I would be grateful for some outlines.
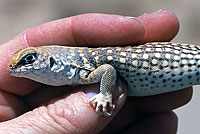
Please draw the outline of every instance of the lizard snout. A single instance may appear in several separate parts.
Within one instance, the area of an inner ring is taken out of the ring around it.
[[[9,73],[10,72],[13,72],[14,71],[16,67],[14,63],[13,62],[9,62],[8,65],[7,69]]]

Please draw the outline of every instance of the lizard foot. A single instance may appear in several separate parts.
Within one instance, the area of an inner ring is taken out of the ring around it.
[[[96,112],[101,115],[110,116],[112,115],[112,111],[115,107],[114,103],[113,105],[112,102],[112,94],[104,94],[100,93],[96,95],[90,99],[90,101],[95,109]]]

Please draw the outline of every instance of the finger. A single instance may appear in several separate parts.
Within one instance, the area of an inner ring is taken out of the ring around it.
[[[168,134],[175,134],[175,133],[177,130],[177,119],[176,115],[172,112],[158,113],[149,115],[142,115],[142,113],[137,113],[138,114],[136,117],[136,112],[133,116],[131,112],[123,113],[120,111],[119,116],[117,115],[112,121],[102,132],[102,134],[113,133],[119,133],[128,134],[132,133],[137,134],[144,134],[148,133],[163,134],[167,133]]]
[[[0,122],[15,118],[16,117],[27,111],[28,109],[27,105],[18,97],[13,95],[0,90]]]
[[[131,115],[135,115],[136,110],[137,111],[144,112],[150,112],[148,113],[157,112],[164,112],[175,109],[179,107],[184,105],[190,101],[192,97],[192,88],[189,88],[185,89],[181,89],[180,91],[176,91],[168,93],[157,95],[146,97],[128,97],[126,105],[128,106],[124,106],[123,111],[125,111],[125,114],[123,115],[130,115],[127,113],[131,113]],[[59,87],[43,86],[42,86],[42,87],[27,96],[25,96],[25,99],[27,103],[30,107],[35,108],[44,103],[56,97],[58,97],[72,90],[73,89],[66,86]],[[37,98],[39,99],[34,99]]]
[[[138,18],[142,23],[144,26],[145,30],[145,34],[144,38],[142,42],[146,42],[159,41],[169,41],[174,38],[177,33],[178,33],[179,27],[179,23],[177,18],[175,15],[175,14],[168,10],[162,9],[163,10],[159,10],[153,13],[145,14],[141,16],[138,17]]]
[[[37,46],[54,44],[58,44],[70,46],[101,46],[121,44],[122,45],[139,42],[143,40],[144,32],[144,28],[142,24],[136,19],[129,18],[122,16],[117,15],[97,14],[85,14],[71,17],[46,23],[37,27],[32,28],[27,30],[21,34],[18,38],[23,39],[26,46]]]
[[[183,89],[182,89],[178,91],[171,92],[163,94],[151,96],[145,97],[131,97],[126,101],[131,101],[129,102],[133,104],[138,111],[145,112],[150,112],[148,113],[157,112],[165,112],[171,110],[172,110],[179,107],[184,105],[190,101],[192,97],[192,87],[189,88]]]
[[[34,109],[35,108],[42,104],[47,102],[53,99],[54,98],[61,96],[64,96],[62,95],[70,92],[77,88],[70,86],[64,86],[56,87],[44,85],[45,86],[42,86],[30,94],[26,96],[23,97],[26,102],[30,108]],[[89,99],[93,97],[95,95],[99,93],[99,82],[98,84],[94,84],[86,88],[88,90],[84,90]],[[118,90],[114,90],[114,97],[117,96],[116,94]],[[122,92],[126,92],[125,89],[121,89],[124,91]],[[115,86],[118,87],[118,84]],[[125,85],[123,82],[123,86]],[[97,90],[94,90],[95,89]],[[35,99],[36,98],[38,99]]]
[[[126,102],[123,107],[120,111],[110,123],[106,127],[102,132],[102,134],[115,133],[120,133],[125,128],[131,124],[136,124],[136,123],[141,115],[142,113],[143,112],[138,113],[135,107],[132,102],[126,100]]]
[[[27,132],[32,133],[71,133],[75,134],[86,133],[91,133],[96,134],[100,132],[112,119],[115,116],[108,117],[102,116],[96,113],[93,108],[90,105],[87,98],[83,92],[77,89],[77,91],[72,92],[62,97],[53,100],[46,105],[47,106],[44,105],[36,109],[10,121],[5,122],[0,124],[0,132],[3,133],[7,133],[8,131],[12,131],[12,133],[22,132],[25,133]],[[125,96],[118,98],[115,111],[113,112],[114,116],[119,110],[122,106],[125,101]],[[98,86],[91,86],[86,89],[87,90],[98,90]],[[124,86],[123,84],[123,88],[125,88]],[[12,129],[15,128],[14,130]]]
[[[135,19],[131,19],[121,16],[116,15],[94,14],[84,14],[86,15],[81,15],[67,18],[47,23],[37,27],[31,28],[27,30],[18,36],[14,39],[0,46],[0,56],[3,58],[0,62],[0,88],[9,92],[21,95],[27,94],[31,92],[35,89],[40,86],[38,83],[30,81],[26,79],[16,78],[9,76],[7,69],[8,60],[9,61],[13,55],[15,51],[21,48],[31,46],[37,46],[53,44],[72,45],[72,46],[85,45],[90,45],[94,44],[98,45],[111,44],[121,44],[135,43],[140,41],[143,39],[144,31],[143,27],[140,22]]]
[[[126,128],[131,124],[137,124],[138,120],[143,116],[145,116],[145,118],[150,115],[155,114],[159,114],[167,112],[184,105],[190,101],[192,96],[192,88],[186,88],[188,89],[183,89],[179,91],[176,91],[168,93],[157,95],[146,97],[128,97],[125,104],[122,109],[117,115],[111,123],[104,130],[105,133],[114,132],[118,132],[124,128]],[[169,121],[168,119],[172,119],[170,118],[162,118],[165,123]],[[172,128],[177,125],[172,124],[176,122],[172,122],[170,127]],[[159,120],[152,124],[157,124],[158,125],[160,123]],[[139,123],[140,125],[142,122],[140,119]],[[172,121],[178,121],[176,120],[178,119],[174,120]],[[123,120],[123,122],[120,121]],[[154,127],[154,125],[153,126],[150,127]],[[174,129],[175,130],[176,126]]]
[[[26,102],[30,108],[34,109],[35,108],[36,108],[42,104],[48,102],[54,98],[56,98],[62,96],[67,93],[68,93],[76,88],[72,87],[66,86],[62,86],[56,87],[52,86],[42,85],[42,86],[38,88],[38,89],[34,91],[30,94],[27,95],[23,97]]]
[[[141,122],[136,123],[131,126],[130,126],[124,130],[123,129],[123,134],[128,134],[132,133],[137,134],[145,134],[149,133],[158,134],[176,134],[177,130],[178,122],[177,116],[172,112],[167,112],[165,113],[161,113],[157,114],[147,117],[146,117],[139,121]]]

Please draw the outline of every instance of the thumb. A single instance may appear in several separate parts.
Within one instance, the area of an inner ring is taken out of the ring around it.
[[[41,106],[29,112],[9,121],[0,124],[0,133],[14,133],[33,134],[38,133],[36,134],[46,133],[44,134],[53,133],[57,133],[55,134],[63,133],[67,134],[71,133],[76,134],[95,134],[99,133],[103,129],[104,129],[117,113],[121,108],[125,101],[127,95],[123,94],[118,97],[114,98],[114,102],[116,106],[115,111],[114,109],[112,117],[107,117],[100,115],[95,112],[93,107],[89,103],[87,96],[91,96],[91,91],[99,90],[98,84],[94,84],[96,85],[91,85],[86,87],[85,93],[79,89],[76,89],[80,91],[78,91],[71,93],[59,98],[55,99],[51,101],[46,105]],[[121,88],[125,88],[124,83]]]

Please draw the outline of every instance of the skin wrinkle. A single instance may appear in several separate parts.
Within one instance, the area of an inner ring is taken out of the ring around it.
[[[31,122],[33,124],[27,124],[26,122],[26,126],[28,126],[34,130],[35,132],[39,133],[41,129],[43,132],[45,130],[42,129],[37,125],[35,124],[37,123]],[[39,132],[38,130],[39,128]],[[37,128],[38,128],[38,129],[37,130]]]
[[[117,33],[115,32],[119,30],[118,29],[112,29],[113,26],[115,28],[115,26],[112,19],[110,20],[104,20],[106,21],[103,20],[102,22],[101,18],[97,18],[99,19],[94,20],[96,21],[92,20],[88,20],[89,24],[92,24],[101,25],[102,28],[107,30],[105,30],[107,34],[108,30],[110,33]],[[102,44],[102,43],[100,40],[99,42]],[[100,32],[102,32],[101,30]],[[113,44],[112,42],[111,44]]]
[[[61,117],[67,120],[71,125],[73,125],[75,128],[80,129],[81,128],[75,125],[75,123],[72,123],[72,121],[70,121],[71,120],[65,117],[68,117],[68,116],[64,116],[64,115],[67,115],[65,114],[65,110],[64,109],[62,111],[63,114],[61,115],[60,114],[57,114],[57,112],[56,113],[58,116]],[[73,113],[73,115],[76,115],[74,113],[77,113],[73,111],[76,111],[78,109],[74,108],[74,105],[72,105],[72,107],[70,107],[71,111]],[[63,105],[65,105],[68,104],[68,102],[66,98],[63,99],[64,102],[63,102]],[[56,111],[58,111],[56,110]],[[56,106],[55,106],[56,107]],[[69,108],[69,107],[68,107]],[[57,109],[57,108],[56,108]],[[62,115],[63,115],[63,116]]]
[[[43,129],[38,125],[37,124],[37,123],[32,122],[32,125],[29,125],[29,126],[36,131],[33,133],[37,132],[38,134],[42,131],[46,133],[46,132],[50,133],[49,132]]]
[[[37,126],[37,123],[33,123],[33,125],[38,127],[38,128],[46,133],[50,134],[54,134],[55,133],[50,133],[52,132],[45,130],[43,127],[42,129],[43,125],[41,128],[38,124]],[[53,125],[49,124],[50,126],[55,129],[54,127],[51,126]],[[40,121],[41,121],[41,120],[40,119]],[[46,121],[47,121],[47,120],[46,119]],[[34,127],[33,126],[33,128],[34,128]],[[37,130],[36,129],[36,131],[37,131]],[[39,132],[38,131],[38,133],[39,133]]]
[[[68,124],[70,124],[74,126],[76,128],[74,129],[73,127],[73,130],[78,130],[83,129],[77,126],[77,125],[70,121],[70,119],[67,119],[70,117],[66,116],[62,116],[62,115],[67,115],[67,113],[65,114],[65,110],[63,108],[62,113],[64,114],[61,114],[61,112],[57,113],[59,112],[52,112],[54,113],[59,117],[65,118],[63,119],[66,120],[70,123]],[[71,109],[69,110],[73,113],[76,113],[72,111],[77,111],[77,108],[73,107],[74,105],[73,104],[69,105],[68,106],[69,101],[68,103],[67,98],[66,99],[62,99],[62,101],[60,102],[56,102],[58,103],[62,103],[62,104],[58,104],[58,105],[62,105],[63,103],[64,106],[65,104],[67,108],[68,107],[67,109]],[[57,111],[59,110],[56,110],[60,108],[55,106],[57,105],[56,104],[53,104],[54,107],[56,107],[56,108],[53,108]],[[61,124],[59,122],[61,121],[57,121],[56,117],[55,119],[58,124]],[[54,118],[53,115],[50,117]],[[50,112],[49,114],[51,114]]]
[[[57,119],[53,117],[54,116],[50,114],[49,109],[47,113],[52,119],[53,119],[55,123],[56,123],[66,131],[69,132],[71,131],[67,130],[67,128],[66,128],[58,121],[57,120]],[[58,115],[55,111],[54,115],[58,117],[59,118],[60,117],[65,119],[63,120],[67,120],[69,124],[75,126],[70,122],[71,121],[63,117],[59,116]],[[54,108],[56,112],[57,110],[56,111],[57,108],[55,104],[52,105],[56,108]],[[61,110],[64,111],[64,110],[65,109]],[[64,112],[63,111],[63,113],[64,113]]]
[[[46,114],[41,113],[41,110],[39,109],[37,110],[38,111],[38,113],[42,117],[42,119],[44,119],[44,121],[43,120],[44,124],[46,124],[47,126],[51,126],[53,129],[58,130],[57,128],[53,127],[52,123],[50,123],[51,120],[48,119],[48,118],[45,117],[45,115],[47,115],[48,117],[51,117],[49,116],[48,112],[46,112]],[[46,111],[48,111],[48,108],[45,106]],[[58,132],[60,132],[59,130]],[[53,120],[55,120],[53,119]],[[48,120],[50,120],[48,121]],[[44,115],[44,116],[43,115]],[[52,118],[51,118],[52,119]],[[46,121],[46,122],[45,121]],[[53,121],[54,122],[54,121]]]
[[[81,44],[86,44],[86,46],[88,46],[87,44],[91,44],[87,42],[87,40],[85,40],[84,35],[81,34],[81,35],[79,34],[77,36],[79,37],[79,41],[76,39],[76,36],[75,36],[76,35],[74,31],[75,26],[73,25],[74,23],[72,22],[72,34],[73,34],[73,37],[75,41],[75,46],[80,46],[78,42],[80,42],[81,41]],[[74,18],[77,17],[75,16]],[[89,22],[89,21],[87,20]],[[79,17],[79,16],[78,16]],[[72,18],[73,18],[73,17]],[[76,20],[76,19],[75,19]],[[72,20],[73,21],[73,20]],[[75,24],[76,24],[76,23]],[[79,26],[78,27],[79,27]]]
[[[27,127],[29,130],[29,127],[35,130],[32,126],[32,124],[29,124],[30,122],[26,120],[21,122],[13,120],[12,121],[16,122],[11,124],[17,124],[18,126],[17,127],[15,126],[16,129],[14,130],[18,129],[16,130],[20,132],[19,134],[25,134],[26,131],[27,133]],[[12,125],[11,127],[13,127]],[[28,123],[27,124],[27,122],[28,122]],[[12,131],[12,133],[13,133],[13,132]]]
[[[47,38],[46,37],[46,36],[44,32],[42,32],[43,30],[41,29],[46,28],[45,25],[40,25],[36,27],[36,29],[42,38]],[[53,37],[52,39],[52,35],[55,33],[49,32],[50,33],[49,37],[50,36],[49,40],[51,40],[49,42],[54,42]],[[47,39],[45,39],[45,40],[46,40]],[[50,44],[51,44],[52,43],[50,43]]]
[[[130,24],[129,20],[130,21],[131,20],[126,18],[128,17],[123,17],[123,16],[119,18],[119,22],[122,23],[123,23],[123,27],[124,27],[126,28],[124,29],[120,28],[120,31],[119,32],[122,33],[126,33],[126,30],[130,28],[128,27],[129,28],[125,27],[126,25],[126,24]],[[118,29],[113,28],[116,26],[111,24],[115,24],[115,21],[112,21],[111,19],[110,24],[108,23],[103,24],[108,28],[110,28],[108,29],[112,32],[110,33],[114,32],[118,32],[118,31]],[[144,26],[143,25],[138,19],[134,18],[133,20],[136,20],[143,28]],[[120,38],[120,35],[119,36]]]
[[[39,115],[42,117],[42,119],[44,119],[44,121],[43,120],[39,120],[45,124],[52,127],[53,129],[58,130],[58,132],[61,132],[57,129],[55,127],[53,127],[53,125],[48,121],[48,119],[46,119],[40,111],[39,109],[37,110]],[[46,132],[50,133],[50,132],[43,129],[36,124],[34,123],[33,124],[42,130],[44,130]],[[47,109],[47,108],[46,108]],[[47,113],[48,114],[48,113]],[[50,117],[50,116],[49,116]],[[46,121],[46,122],[45,121]],[[53,134],[53,133],[52,133]]]
[[[17,132],[14,132],[17,134],[25,134],[22,130],[18,129],[17,128]],[[10,133],[14,133],[13,130],[9,131],[11,130],[5,129],[6,131],[4,132],[9,132],[10,131]],[[17,125],[17,122],[16,123]],[[16,130],[15,129],[15,131],[16,131]]]
[[[26,47],[30,47],[30,46],[27,40],[27,36],[26,31],[23,35],[23,39],[25,43]]]
[[[70,17],[69,20],[69,28],[71,29],[70,32],[71,30],[72,39],[74,43],[73,45],[74,47],[78,47],[77,42],[77,40],[74,32],[73,25],[74,27],[73,22],[73,18],[75,17]],[[84,39],[84,41],[85,41],[85,40]]]
[[[41,37],[45,37],[45,35],[42,31],[42,25],[40,25],[37,27],[38,33],[39,33]],[[50,38],[51,41],[49,42],[52,42],[52,38]]]
[[[38,30],[42,37],[44,35],[41,29],[41,24],[39,27],[38,25]]]
[[[38,110],[39,115],[42,117],[45,121],[42,120],[39,121],[44,123],[44,124],[50,125],[51,127],[55,129],[54,127],[52,127],[52,125],[48,122],[48,120],[47,120],[42,116],[43,114],[40,113],[40,110]],[[41,128],[41,127],[38,126],[37,124],[33,123],[36,126],[42,130],[49,133],[49,132]],[[47,121],[45,122],[45,121]],[[47,123],[46,122],[47,122]],[[47,124],[48,123],[48,124]]]
[[[51,108],[48,108],[49,107],[49,103],[47,107],[47,114],[54,121],[54,123],[58,124],[59,126],[62,127],[64,130],[67,131],[68,134],[71,131],[67,130],[67,128],[66,128],[58,122],[56,118],[54,118],[54,116],[61,117],[61,116],[58,116],[55,111],[57,111],[56,109],[57,109],[55,104],[51,104],[51,106],[53,106],[54,108],[51,107]],[[69,124],[75,126],[67,118],[64,118],[65,120],[68,121]],[[51,112],[51,110],[50,109],[54,109],[54,112]],[[53,128],[55,128],[56,130],[59,130],[54,127]],[[54,115],[51,114],[53,113]],[[51,125],[51,123],[49,123]],[[62,118],[63,118],[63,117]]]

